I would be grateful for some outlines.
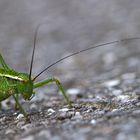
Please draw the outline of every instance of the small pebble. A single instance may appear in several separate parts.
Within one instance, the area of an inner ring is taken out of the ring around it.
[[[94,113],[97,115],[104,115],[105,114],[105,110],[99,110],[97,109]]]
[[[60,112],[66,112],[70,110],[71,109],[65,108],[59,109]]]
[[[54,110],[51,108],[50,108],[46,111],[49,113],[54,113],[56,111]]]
[[[83,118],[81,114],[79,113],[81,112],[77,112],[76,111],[75,116],[74,115],[72,119],[77,120],[81,120]]]
[[[124,91],[117,89],[119,90],[114,90],[112,91],[113,95],[117,96],[122,94],[123,92]]]
[[[80,112],[76,112],[75,115],[75,116],[79,116],[80,114]]]
[[[24,119],[24,115],[23,114],[19,114],[16,118],[18,120],[22,119],[23,117]]]
[[[114,109],[110,112],[117,112],[118,110],[119,109]]]
[[[96,124],[97,123],[95,119],[93,119],[92,121],[91,119],[91,124]]]
[[[106,87],[112,87],[116,86],[120,84],[120,80],[116,79],[108,81],[107,81],[102,84]]]
[[[59,120],[63,120],[67,118],[67,112],[62,112],[58,114],[57,117]]]
[[[70,88],[72,89],[68,89],[66,93],[70,95],[76,95],[80,93],[80,89],[74,88]]]
[[[116,99],[116,100],[121,102],[124,103],[129,101],[130,97],[131,96],[125,95],[120,95],[114,98]]]

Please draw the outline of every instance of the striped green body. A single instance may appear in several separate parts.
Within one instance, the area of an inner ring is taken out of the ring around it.
[[[23,98],[26,99],[30,99],[31,95],[32,97],[33,88],[33,84],[30,80],[29,82],[29,75],[25,73],[19,73],[13,70],[9,69],[5,70],[5,69],[0,68],[0,101],[2,101],[6,99],[12,95],[17,94],[22,94]]]

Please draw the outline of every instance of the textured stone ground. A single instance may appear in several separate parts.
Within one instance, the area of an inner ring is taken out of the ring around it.
[[[46,139],[59,140],[76,140],[77,138],[83,140],[93,140],[91,139],[100,140],[139,140],[140,138],[140,107],[140,87],[139,66],[140,62],[139,51],[139,47],[133,45],[133,51],[131,51],[131,47],[118,46],[106,51],[106,46],[103,50],[98,50],[75,57],[67,60],[56,68],[54,72],[64,84],[67,93],[73,103],[73,108],[69,109],[65,103],[61,94],[57,94],[57,89],[55,86],[51,85],[35,92],[42,92],[36,96],[31,102],[22,102],[25,109],[29,114],[30,121],[26,121],[21,115],[23,114],[15,113],[12,99],[3,102],[1,111],[0,112],[0,134],[1,138],[6,140],[11,139],[31,140],[38,139],[42,140]],[[121,54],[123,49],[126,53]],[[108,56],[111,58],[107,60]],[[85,62],[85,65],[81,64]]]
[[[97,49],[80,54],[60,63],[40,77],[38,80],[54,76],[59,79],[62,83],[73,104],[73,108],[69,109],[65,103],[62,95],[58,93],[57,87],[53,84],[44,87],[36,90],[36,96],[29,102],[21,101],[23,106],[28,113],[30,120],[26,121],[19,112],[14,110],[14,103],[12,98],[2,102],[2,106],[0,110],[0,139],[5,140],[43,140],[47,139],[56,140],[108,140],[140,140],[140,108],[139,110],[140,102],[140,41],[135,40],[102,47]],[[49,64],[58,59],[68,54],[89,46],[89,44],[97,44],[129,37],[140,37],[140,7],[140,1],[136,0],[132,1],[128,0],[54,0],[43,0],[39,1],[31,0],[26,1],[12,0],[0,0],[0,51],[3,55],[7,63],[18,71],[28,72],[30,63],[34,32],[37,25],[43,22],[47,23],[41,27],[38,34],[37,44],[33,69],[33,75],[35,75]]]

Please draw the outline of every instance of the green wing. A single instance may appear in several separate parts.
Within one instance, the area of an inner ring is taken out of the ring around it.
[[[10,70],[9,66],[7,65],[2,56],[0,52],[0,67],[6,69],[6,70]]]

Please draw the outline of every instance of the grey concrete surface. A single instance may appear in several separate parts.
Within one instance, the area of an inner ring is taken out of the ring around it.
[[[62,96],[57,94],[57,89],[55,85],[52,85],[36,90],[36,95],[33,100],[29,102],[21,101],[25,109],[29,114],[31,122],[27,122],[19,113],[14,110],[14,104],[12,98],[2,102],[2,107],[0,111],[0,137],[5,140],[14,139],[31,140],[38,139],[43,140],[48,139],[57,140],[61,139],[68,140],[74,140],[78,139],[83,140],[109,140],[140,140],[139,129],[140,117],[139,105],[140,65],[140,53],[139,40],[135,40],[107,46],[83,53],[68,59],[50,69],[48,73],[44,73],[38,80],[54,76],[60,79],[64,86],[73,103],[73,108],[69,110],[64,101]],[[12,0],[0,0],[0,51],[3,55],[6,61],[10,66],[18,71],[28,72],[29,68],[33,44],[34,33],[38,24],[45,23],[40,28],[37,39],[35,58],[33,73],[34,76],[41,70],[54,61],[68,54],[87,47],[91,44],[98,44],[131,37],[140,37],[140,32],[139,28],[140,24],[140,0],[134,0],[133,1],[127,0],[70,0],[30,0],[26,1]]]

